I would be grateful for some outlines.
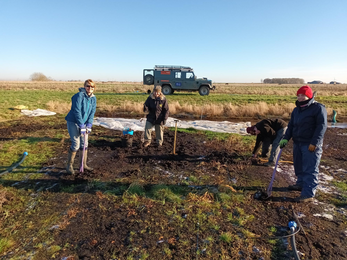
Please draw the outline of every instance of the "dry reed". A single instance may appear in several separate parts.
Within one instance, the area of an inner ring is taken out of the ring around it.
[[[281,104],[268,104],[263,102],[241,105],[234,105],[230,103],[218,104],[205,104],[199,105],[192,103],[182,105],[177,101],[169,102],[170,112],[172,116],[183,113],[192,114],[198,116],[219,116],[234,117],[275,116],[288,117],[294,108],[294,104],[289,103]],[[297,89],[302,85],[288,84],[283,85],[271,84],[262,84],[246,83],[242,84],[220,83],[216,83],[217,90],[212,93],[226,94],[253,95],[262,95],[295,96]],[[83,86],[83,82],[58,82],[54,81],[46,82],[37,82],[0,81],[0,89],[5,90],[31,90],[64,91],[75,92],[78,88]],[[152,89],[152,86],[143,85],[142,82],[96,82],[97,93],[132,93],[136,92],[145,93],[148,89]],[[124,112],[142,113],[143,105],[144,104],[130,101],[126,101],[119,105],[111,105],[103,103],[98,103],[97,110],[106,112],[111,114],[119,111]],[[347,84],[332,85],[328,84],[312,85],[313,90],[317,91],[319,96],[347,96]],[[70,109],[70,104],[55,101],[51,101],[46,104],[49,110],[62,114],[67,113]],[[346,110],[344,107],[334,109],[341,115],[346,115]],[[331,108],[327,108],[329,117],[333,113]]]

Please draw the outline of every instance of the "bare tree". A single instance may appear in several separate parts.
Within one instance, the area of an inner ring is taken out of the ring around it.
[[[42,73],[38,72],[34,72],[36,73],[31,74],[30,79],[33,81],[49,81],[53,80],[51,78],[46,76]]]

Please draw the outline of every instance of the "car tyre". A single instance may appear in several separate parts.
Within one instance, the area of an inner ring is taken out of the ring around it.
[[[208,87],[206,86],[201,86],[199,90],[199,94],[202,96],[209,95],[209,91],[210,91]]]
[[[162,93],[165,95],[169,95],[173,93],[172,89],[169,85],[166,85],[162,86]]]

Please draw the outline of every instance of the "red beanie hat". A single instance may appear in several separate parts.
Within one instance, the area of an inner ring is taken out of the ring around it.
[[[297,91],[297,95],[302,94],[303,94],[309,98],[310,100],[313,96],[313,93],[311,88],[309,86],[305,85],[306,86],[303,86]]]

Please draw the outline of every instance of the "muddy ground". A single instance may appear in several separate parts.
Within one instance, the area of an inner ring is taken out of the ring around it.
[[[225,141],[211,140],[199,132],[178,132],[176,149],[173,155],[174,129],[165,129],[163,147],[157,148],[153,139],[151,147],[143,148],[140,132],[135,132],[131,148],[123,147],[121,132],[94,126],[90,139],[88,163],[95,171],[72,176],[66,175],[64,168],[70,140],[62,140],[55,156],[45,163],[33,179],[28,176],[23,180],[3,180],[1,185],[25,191],[32,197],[26,209],[13,217],[23,220],[22,227],[14,227],[13,238],[18,245],[2,254],[1,259],[284,259],[294,259],[287,228],[288,222],[294,220],[301,224],[301,229],[295,236],[297,249],[301,259],[347,259],[347,231],[346,198],[335,189],[333,193],[318,192],[315,203],[296,203],[292,200],[300,194],[285,188],[293,182],[285,171],[276,174],[272,196],[266,200],[256,200],[253,195],[260,190],[265,190],[271,179],[273,169],[261,165],[260,159],[253,161],[246,154],[250,154],[236,137]],[[345,147],[347,143],[347,129],[328,128],[325,138],[321,172],[337,180],[347,182],[347,155]],[[17,138],[31,131],[43,130],[48,126],[29,119],[10,129],[0,128],[1,140]],[[283,151],[280,165],[292,165],[292,142]],[[66,123],[62,122],[53,127],[64,129]],[[168,189],[178,196],[171,196],[164,191]],[[165,187],[161,192],[155,192],[155,187]],[[76,173],[78,168],[78,157],[75,163]],[[6,228],[7,219],[0,228]]]

